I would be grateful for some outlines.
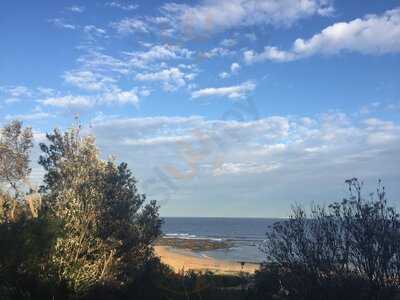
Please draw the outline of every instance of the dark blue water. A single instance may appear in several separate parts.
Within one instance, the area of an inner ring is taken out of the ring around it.
[[[163,232],[166,237],[172,237],[186,239],[206,239],[222,241],[229,241],[233,244],[233,248],[201,252],[201,254],[220,259],[251,262],[261,262],[265,260],[264,255],[259,249],[260,244],[265,240],[265,234],[275,222],[280,221],[279,219],[236,218],[164,218]]]

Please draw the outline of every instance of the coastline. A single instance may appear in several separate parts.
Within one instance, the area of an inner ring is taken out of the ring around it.
[[[176,272],[186,271],[190,270],[197,271],[210,271],[217,274],[237,274],[241,272],[252,274],[257,270],[258,270],[260,265],[256,263],[250,263],[246,262],[242,266],[241,262],[222,260],[217,259],[205,256],[200,256],[192,250],[188,249],[179,249],[171,246],[155,245],[154,248],[156,255],[159,256],[162,262],[168,265]]]

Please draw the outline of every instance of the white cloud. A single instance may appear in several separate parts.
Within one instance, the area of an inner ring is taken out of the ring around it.
[[[37,89],[39,93],[40,94],[46,96],[50,96],[55,94],[57,92],[54,89],[50,88],[42,87],[38,87]]]
[[[113,27],[118,33],[123,34],[129,34],[138,32],[145,33],[149,32],[149,28],[145,22],[139,19],[133,18],[125,18],[120,21],[112,23],[111,22],[111,27]]]
[[[224,79],[231,77],[230,76],[230,74],[226,72],[222,72],[218,74],[219,78]]]
[[[262,24],[278,26],[282,25],[289,26],[300,19],[316,15],[320,15],[324,16],[333,12],[333,8],[330,1],[326,0],[281,0],[283,1],[267,0],[262,1],[256,0],[209,0],[193,6],[183,4],[169,3],[162,8],[166,15],[175,20],[179,30],[189,37],[222,31],[242,26],[262,25]]]
[[[165,69],[158,72],[150,73],[140,73],[135,76],[136,80],[143,81],[158,81],[162,82],[164,91],[174,91],[186,85],[187,81],[190,81],[194,79],[195,75],[194,73],[190,73],[186,74],[178,68],[168,68],[170,69]]]
[[[128,53],[126,54],[131,57],[129,63],[135,67],[139,67],[143,68],[148,67],[149,64],[157,61],[161,61],[177,59],[187,59],[191,58],[194,52],[186,48],[182,48],[179,46],[165,44],[163,45],[158,45],[152,46],[149,50],[145,51],[139,51]]]
[[[270,172],[279,169],[281,166],[281,164],[271,162],[273,163],[268,164],[246,163],[224,163],[213,171],[214,176],[229,175],[234,175],[253,174],[257,174]]]
[[[176,45],[171,45],[167,44],[157,45],[148,44],[145,50],[141,51],[123,52],[121,57],[117,57],[103,53],[98,50],[89,49],[88,53],[81,56],[77,59],[77,63],[81,65],[81,69],[91,71],[94,73],[103,73],[107,74],[112,73],[117,73],[117,76],[125,76],[137,72],[137,69],[143,69],[150,70],[154,72],[167,68],[167,62],[175,60],[187,60],[192,58],[195,52],[183,47]],[[195,69],[195,65],[191,64],[187,64],[185,65],[180,63],[178,66],[185,66],[184,69]]]
[[[172,141],[180,142],[185,141],[213,140],[214,142],[218,140],[224,145],[223,139],[227,139],[230,143],[236,139],[244,141],[256,137],[271,141],[279,140],[286,137],[289,131],[288,118],[276,116],[247,122],[216,120],[207,120],[202,117],[196,116],[190,117],[159,117],[137,118],[115,119],[105,120],[104,118],[97,122],[92,123],[93,128],[99,129],[104,134],[113,134],[112,128],[118,128],[121,138],[114,141],[116,143],[145,146],[152,144],[171,144]]]
[[[262,53],[257,53],[252,50],[245,51],[244,54],[244,59],[247,64],[250,64],[264,61],[269,60],[280,62],[285,62],[294,60],[297,56],[293,53],[279,50],[278,48],[274,47],[267,46]]]
[[[17,103],[23,101],[31,100],[35,98],[40,97],[54,95],[55,91],[52,89],[41,87],[35,88],[31,88],[24,86],[0,86],[0,95],[4,95],[4,103],[8,104],[12,104]]]
[[[132,104],[136,106],[137,106],[139,102],[139,99],[136,88],[132,90],[128,91],[117,90],[103,94],[101,97],[101,101],[104,103],[108,104],[112,104],[114,103],[123,105],[126,104]]]
[[[220,43],[220,45],[224,47],[229,47],[227,48],[235,46],[237,43],[238,42],[234,39],[229,38],[222,40]]]
[[[195,137],[192,135],[183,135],[185,136],[180,135],[182,136],[167,136],[163,137],[161,136],[157,137],[137,139],[133,139],[127,138],[123,140],[122,144],[132,146],[158,146],[162,145],[175,144],[185,142],[191,142],[195,140]]]
[[[151,95],[151,90],[147,89],[148,88],[144,88],[140,90],[139,93],[141,96],[146,97],[150,95]]]
[[[120,74],[126,75],[131,71],[130,68],[129,62],[122,60],[106,54],[104,54],[98,51],[89,51],[89,53],[78,58],[77,62],[87,69],[96,70],[94,71],[114,72]]]
[[[236,86],[223,87],[215,88],[208,88],[197,90],[193,92],[192,93],[192,98],[208,97],[213,96],[220,96],[227,97],[231,99],[243,98],[247,96],[247,94],[255,89],[256,85],[256,84],[251,81],[248,81]]]
[[[318,54],[329,55],[333,55],[345,52],[358,52],[356,53],[379,55],[389,53],[400,53],[400,8],[397,9],[389,10],[380,15],[370,15],[347,22],[340,22],[327,27],[319,33],[306,40],[299,38],[294,42],[291,50],[287,51],[281,50],[275,47],[267,46],[262,53],[257,53],[251,50],[244,52],[244,58],[247,64],[268,60],[283,62],[290,61]]]
[[[77,29],[77,26],[72,24],[66,23],[64,19],[60,18],[52,18],[54,19],[49,19],[48,22],[49,22],[56,26],[56,27],[70,30],[74,30]]]
[[[188,129],[195,128],[202,125],[204,121],[204,118],[198,116],[182,117],[166,117],[161,116],[157,117],[129,118],[108,118],[104,117],[99,120],[92,122],[92,126],[103,138],[112,139],[112,136],[118,133],[118,139],[114,140],[115,144],[124,143],[128,140],[132,141],[133,139],[148,138],[155,137],[162,132],[165,137],[169,131],[176,136],[180,134],[172,130],[165,131],[163,128],[190,128]],[[182,130],[178,131],[182,133]]]
[[[68,96],[56,97],[52,97],[39,101],[45,106],[52,106],[61,108],[78,109],[78,110],[90,108],[94,106],[95,105],[95,101],[91,97],[85,96],[78,96],[66,95]]]
[[[45,112],[33,112],[35,113],[27,114],[11,115],[7,115],[6,118],[6,120],[14,120],[31,121],[46,119],[54,116],[50,114]]]
[[[87,91],[103,91],[109,89],[110,85],[116,82],[113,78],[99,74],[93,73],[92,71],[84,70],[74,70],[72,71],[68,71],[64,73],[63,78],[67,83]]]
[[[235,175],[265,174],[280,171],[297,174],[306,172],[312,176],[326,168],[340,176],[351,176],[351,174],[343,174],[343,167],[361,161],[378,159],[380,151],[391,149],[394,154],[396,149],[400,149],[400,127],[388,121],[378,120],[366,120],[360,123],[356,120],[340,114],[322,114],[317,117],[296,117],[274,116],[250,121],[220,120],[210,120],[200,117],[174,117],[122,118],[103,119],[90,124],[100,143],[108,145],[111,140],[116,150],[124,146],[128,152],[134,149],[157,146],[152,154],[155,155],[153,163],[160,166],[167,164],[179,164],[190,159],[195,154],[198,167],[208,165],[203,171],[208,175],[221,177]],[[148,164],[144,165],[148,169]]]
[[[236,52],[233,50],[221,47],[217,47],[205,52],[201,53],[201,56],[208,59],[216,57],[222,57],[230,55],[234,55]]]
[[[239,71],[241,68],[240,64],[236,62],[235,62],[231,64],[230,68],[230,72],[222,72],[218,74],[218,77],[222,79],[226,79],[232,76],[233,75],[237,75]]]
[[[247,159],[263,157],[273,158],[273,162],[286,163],[283,156],[296,149],[295,153],[303,153],[303,155],[314,155],[326,151],[330,152],[335,149],[343,148],[348,150],[360,147],[367,147],[371,134],[381,134],[400,138],[400,126],[392,122],[378,119],[367,119],[360,123],[343,114],[322,114],[317,117],[297,117],[273,116],[255,120],[244,121],[226,120],[208,120],[200,116],[182,117],[115,118],[111,119],[103,118],[99,121],[91,124],[103,136],[117,136],[114,141],[116,145],[123,144],[149,146],[155,144],[170,144],[174,141],[178,142],[182,141],[211,140],[219,147],[226,147],[228,157],[231,151],[245,154]],[[253,162],[236,162],[251,166]],[[395,141],[387,139],[386,145]],[[240,148],[236,147],[240,141]]]
[[[237,74],[241,67],[240,66],[237,62],[233,62],[235,63],[232,63],[230,69],[232,74]]]
[[[105,29],[91,25],[87,25],[83,27],[83,31],[87,36],[90,39],[94,40],[97,38],[102,38],[107,37],[107,33]]]
[[[136,88],[129,90],[122,90],[114,85],[110,90],[94,95],[87,96],[85,95],[69,95],[57,97],[50,97],[46,99],[38,101],[43,105],[48,106],[62,108],[66,108],[76,110],[83,110],[91,108],[102,105],[112,105],[116,104],[121,105],[132,104],[137,106],[140,100],[138,94],[138,89]]]
[[[30,97],[32,96],[32,92],[28,87],[22,86],[0,86],[0,92],[4,93],[8,97],[15,98],[26,97]]]
[[[139,102],[139,98],[135,89],[130,91],[122,91],[115,93],[107,93],[102,96],[103,101],[108,104],[116,103],[119,104],[132,104],[136,106]]]
[[[123,3],[119,1],[111,1],[106,3],[106,6],[116,8],[127,11],[137,10],[136,9],[140,6],[136,4]]]
[[[85,11],[85,7],[83,6],[73,5],[75,6],[68,7],[67,10],[68,10],[75,13],[83,13]]]

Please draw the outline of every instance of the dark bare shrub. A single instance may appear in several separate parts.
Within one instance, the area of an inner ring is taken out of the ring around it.
[[[273,263],[280,277],[280,291],[285,291],[287,298],[306,299],[344,299],[342,293],[346,286],[348,299],[388,299],[393,296],[399,287],[400,279],[400,216],[393,207],[388,206],[385,195],[385,190],[380,181],[376,193],[368,200],[362,197],[362,184],[355,178],[346,181],[349,188],[349,197],[341,202],[331,204],[326,208],[318,206],[313,207],[309,214],[301,207],[295,207],[289,220],[275,224],[271,232],[267,234],[267,239],[262,249],[266,255],[268,263]]]

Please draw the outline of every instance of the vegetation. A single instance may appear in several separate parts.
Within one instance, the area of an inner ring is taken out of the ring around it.
[[[0,176],[2,180],[0,220],[0,275],[1,281],[0,294],[2,299],[34,298],[30,287],[20,285],[25,283],[39,287],[45,286],[49,287],[48,295],[54,295],[54,291],[65,290],[71,295],[82,296],[94,287],[106,284],[120,287],[130,285],[154,259],[151,243],[160,235],[161,222],[158,213],[158,207],[154,201],[146,202],[145,196],[137,193],[136,182],[126,164],[117,165],[112,161],[101,160],[92,137],[80,137],[78,127],[63,134],[56,130],[47,136],[49,143],[40,145],[42,152],[39,163],[45,170],[44,184],[38,193],[30,189],[27,178],[30,172],[29,165],[29,154],[32,147],[32,129],[23,129],[21,123],[13,122],[1,131],[0,145],[2,150]]]
[[[339,203],[333,203],[326,208],[318,206],[314,207],[309,215],[300,207],[294,208],[293,213],[288,221],[275,224],[273,230],[268,234],[263,249],[267,256],[268,264],[257,275],[257,283],[259,292],[266,296],[279,296],[283,299],[391,299],[399,295],[400,275],[400,217],[394,208],[388,206],[385,196],[385,190],[380,181],[375,195],[376,200],[371,193],[371,199],[367,200],[362,197],[362,184],[354,178],[346,181],[349,188],[350,197]]]
[[[101,160],[93,137],[81,137],[79,127],[63,133],[57,130],[47,135],[48,143],[39,145],[42,152],[39,163],[45,170],[43,185],[36,191],[28,180],[30,172],[30,157],[33,136],[31,128],[24,128],[20,122],[12,122],[0,130],[0,299],[178,299],[308,299],[399,299],[400,281],[400,215],[387,204],[385,190],[379,182],[375,195],[366,200],[362,195],[362,184],[355,178],[347,181],[350,196],[339,203],[334,203],[326,207],[314,206],[309,214],[303,207],[295,207],[289,220],[275,224],[269,232],[262,249],[266,255],[266,264],[253,276],[215,275],[211,273],[175,273],[154,255],[152,246],[161,234],[161,222],[156,201],[148,201],[137,189],[135,179],[125,163],[118,164],[113,160]]]
[[[46,212],[61,222],[64,234],[58,238],[54,246],[54,252],[50,258],[51,262],[55,267],[57,279],[68,283],[71,289],[79,293],[94,285],[104,282],[113,282],[117,284],[125,284],[131,280],[142,265],[152,257],[152,250],[150,246],[160,233],[161,222],[158,216],[158,208],[155,202],[145,204],[145,197],[137,192],[135,180],[125,164],[116,165],[113,161],[104,161],[99,159],[97,150],[92,137],[79,138],[79,128],[62,134],[57,131],[47,136],[50,145],[41,144],[42,155],[39,162],[47,172],[44,179],[45,185],[41,187]]]

